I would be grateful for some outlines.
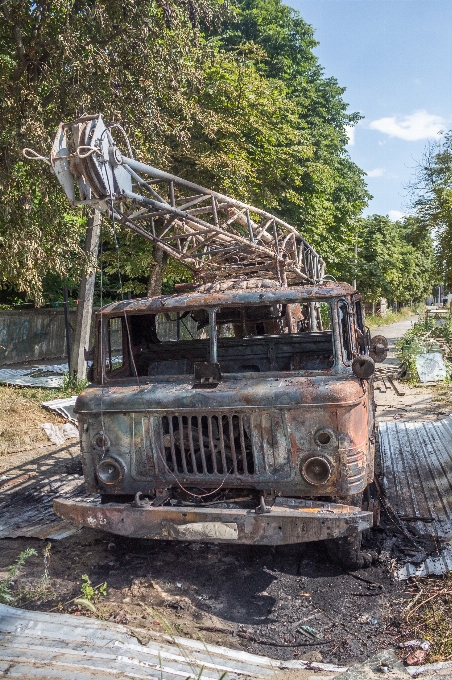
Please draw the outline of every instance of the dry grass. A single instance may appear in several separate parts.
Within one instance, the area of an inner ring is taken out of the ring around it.
[[[413,597],[405,611],[402,624],[404,639],[426,639],[432,644],[426,662],[429,663],[448,660],[452,659],[452,571],[447,576],[440,578],[433,577],[420,579],[414,583]]]
[[[49,440],[45,432],[38,426],[46,422],[59,423],[65,422],[42,407],[41,402],[69,395],[61,390],[38,389],[32,388],[20,388],[0,385],[0,457],[36,448],[45,444],[49,444]]]

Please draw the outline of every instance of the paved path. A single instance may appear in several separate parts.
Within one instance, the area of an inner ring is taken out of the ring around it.
[[[387,338],[389,349],[388,357],[383,364],[386,365],[393,364],[398,365],[399,361],[395,356],[395,346],[396,340],[404,335],[412,326],[419,316],[411,316],[402,321],[387,325],[375,328],[371,330],[371,336],[382,335]]]
[[[397,394],[388,381],[386,381],[386,392],[380,392],[376,382],[375,399],[377,406],[377,420],[381,422],[397,420],[415,422],[437,420],[451,413],[450,405],[442,398],[438,399],[438,395],[428,386],[422,387],[412,387],[404,383],[402,389],[405,394],[401,396]],[[384,335],[388,340],[389,350],[387,359],[382,363],[377,365],[377,373],[392,373],[391,367],[394,367],[394,374],[399,363],[399,359],[395,355],[395,342],[409,330],[418,317],[412,316],[402,321],[373,329],[371,335]]]

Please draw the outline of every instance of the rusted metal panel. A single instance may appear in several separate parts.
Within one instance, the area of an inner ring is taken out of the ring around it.
[[[273,281],[269,283],[274,285],[263,288],[259,286],[259,280],[252,281],[248,281],[249,287],[243,285],[239,288],[225,291],[217,291],[215,284],[202,286],[198,290],[185,295],[175,295],[116,302],[104,307],[97,315],[110,316],[121,315],[125,312],[129,314],[157,313],[209,307],[234,307],[240,305],[270,304],[274,302],[289,303],[295,303],[301,300],[320,300],[334,297],[349,296],[355,292],[350,284],[330,282],[322,284],[283,288]]]
[[[330,503],[278,498],[269,513],[260,514],[254,510],[189,507],[154,507],[150,505],[136,508],[131,504],[98,504],[75,500],[54,499],[54,509],[58,515],[76,525],[85,526],[128,536],[159,539],[207,540],[220,543],[227,542],[274,545],[323,540],[352,534],[370,527],[373,520],[372,514],[355,507]],[[228,528],[223,534],[220,528],[224,523]],[[197,525],[195,530],[189,531],[192,525]]]
[[[269,408],[300,408],[315,409],[319,406],[335,408],[357,406],[367,395],[359,380],[351,375],[329,378],[328,374],[320,376],[304,377],[295,374],[283,373],[275,377],[256,374],[239,379],[226,377],[213,391],[193,389],[193,384],[188,377],[171,377],[161,381],[150,378],[145,383],[138,386],[136,379],[123,380],[120,385],[97,386],[93,385],[79,395],[76,404],[75,411],[78,415],[100,413],[101,409],[105,415],[121,413],[125,411],[137,413],[146,412],[161,413],[176,412],[187,413],[196,409],[202,411],[219,410],[227,412],[236,409],[246,408],[267,410]]]
[[[193,390],[188,383],[154,383],[145,387],[131,386],[100,388],[91,387],[78,399],[77,408],[82,435],[82,450],[87,478],[94,479],[96,466],[104,455],[114,455],[126,471],[117,484],[109,487],[108,493],[133,494],[180,483],[186,485],[202,483],[206,488],[247,486],[258,489],[274,489],[284,495],[344,495],[358,493],[364,489],[371,474],[367,413],[369,395],[355,378],[309,378],[294,376],[277,380],[258,377],[252,380],[226,380],[213,391]],[[311,485],[300,473],[305,460],[319,454],[333,470],[326,483]],[[318,434],[329,432],[327,443],[321,443]],[[106,434],[99,447],[97,439],[101,432]]]

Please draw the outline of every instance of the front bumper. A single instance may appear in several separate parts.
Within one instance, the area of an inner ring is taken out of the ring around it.
[[[150,505],[145,507],[135,507],[131,504],[101,503],[78,500],[54,499],[54,509],[57,515],[75,525],[88,527],[130,537],[153,539],[272,545],[310,542],[352,535],[372,526],[373,514],[355,507],[337,504],[286,498],[278,498],[269,513],[260,514],[251,509],[221,509],[186,506],[154,507]]]

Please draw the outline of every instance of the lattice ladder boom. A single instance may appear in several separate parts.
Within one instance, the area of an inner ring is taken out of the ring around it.
[[[324,261],[294,227],[268,212],[158,169],[134,159],[128,139],[119,124],[103,122],[102,115],[84,116],[76,121],[61,124],[55,137],[50,157],[50,163],[67,197],[72,204],[93,206],[110,215],[127,228],[161,247],[167,253],[193,271],[194,277],[204,281],[231,277],[254,276],[276,278],[284,285],[288,283],[316,283],[323,279],[325,267]],[[122,155],[112,134],[116,128],[122,133],[129,155]],[[30,150],[24,150],[24,154],[30,157]]]

